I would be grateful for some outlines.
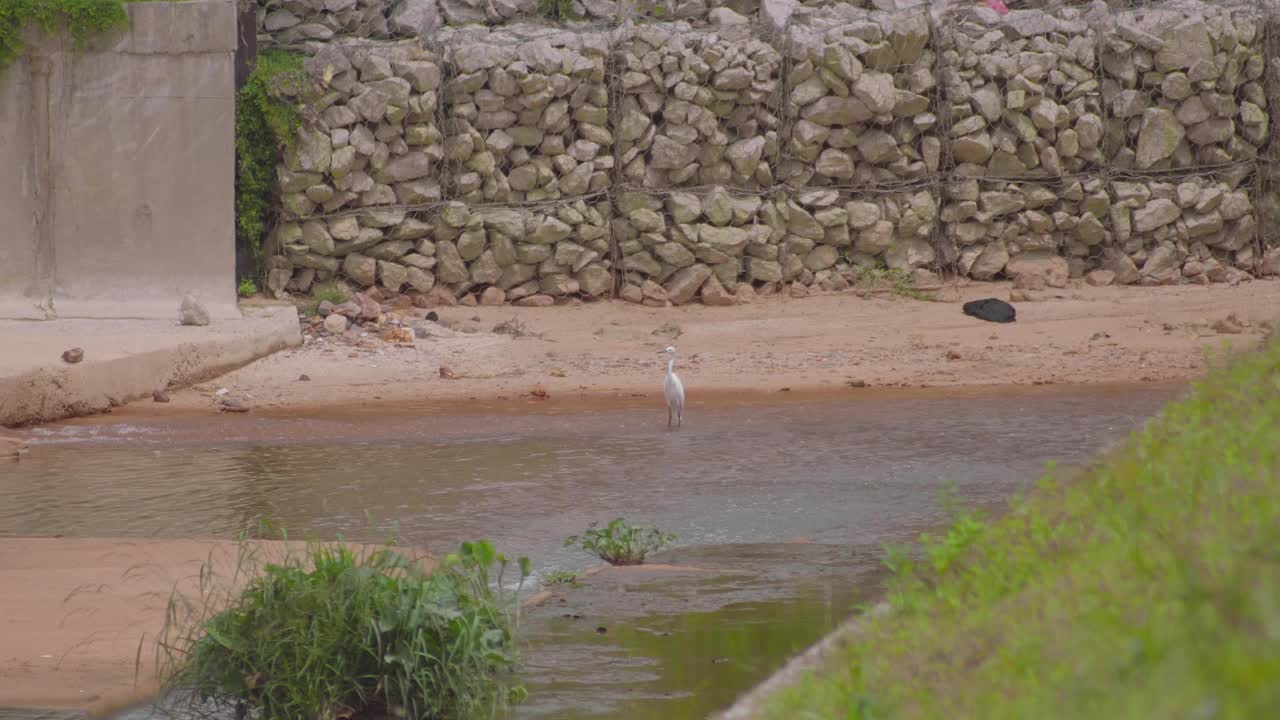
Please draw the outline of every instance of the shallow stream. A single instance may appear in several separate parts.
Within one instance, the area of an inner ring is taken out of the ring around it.
[[[607,572],[558,594],[523,617],[528,701],[513,716],[533,718],[699,718],[727,704],[878,593],[883,544],[907,540],[943,519],[939,493],[949,482],[964,503],[995,505],[1034,482],[1048,460],[1078,465],[1143,421],[1177,390],[1166,388],[1049,388],[1015,391],[852,393],[837,401],[691,405],[681,430],[667,431],[664,408],[630,407],[568,412],[561,405],[522,412],[480,407],[464,416],[440,417],[429,405],[308,417],[224,416],[129,420],[100,418],[41,428],[26,459],[0,468],[0,535],[228,537],[265,519],[298,535],[375,541],[394,533],[401,543],[444,553],[463,540],[486,537],[510,555],[529,554],[539,575],[594,565],[593,558],[562,546],[565,536],[620,515],[679,535],[678,546],[653,560],[700,570]]]

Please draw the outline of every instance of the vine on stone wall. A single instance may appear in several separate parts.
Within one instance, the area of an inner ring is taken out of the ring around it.
[[[278,97],[283,83],[299,81],[302,77],[303,55],[273,49],[259,55],[254,69],[236,97],[236,223],[237,249],[253,258],[257,276],[261,276],[264,269],[263,239],[268,228],[270,214],[275,204],[273,189],[276,177],[275,166],[283,150],[292,143],[300,127],[300,118],[296,107]]]
[[[77,48],[83,48],[91,35],[125,26],[129,21],[124,6],[125,0],[0,0],[0,70],[4,69],[20,55],[24,47],[24,31],[29,24],[35,24],[48,33],[63,28],[70,34]]]

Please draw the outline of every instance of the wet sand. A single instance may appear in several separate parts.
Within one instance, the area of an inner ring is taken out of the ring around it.
[[[230,581],[240,556],[240,545],[230,541],[152,539],[48,538],[0,538],[0,638],[0,708],[74,708],[100,714],[147,698],[156,691],[155,642],[164,625],[168,603],[175,589],[190,596],[199,592],[202,567]],[[298,549],[301,544],[257,541],[250,546],[260,559],[280,558],[287,548]]]
[[[553,308],[459,307],[436,309],[452,337],[419,338],[413,346],[395,346],[371,338],[355,347],[324,338],[266,359],[207,384],[173,394],[171,403],[140,402],[114,412],[128,417],[217,412],[220,388],[242,399],[256,412],[295,414],[385,405],[435,403],[442,413],[465,412],[470,403],[507,403],[517,412],[524,405],[571,398],[574,404],[660,402],[664,360],[654,353],[668,345],[678,346],[678,366],[691,402],[777,396],[783,392],[816,395],[867,387],[923,388],[1003,385],[1180,382],[1200,376],[1207,367],[1206,351],[1249,348],[1267,333],[1280,305],[1280,281],[1257,281],[1234,287],[1072,287],[1040,293],[1042,301],[1017,303],[1017,322],[997,325],[965,316],[960,304],[980,297],[1008,297],[1008,284],[989,283],[943,288],[935,301],[844,294],[795,299],[773,297],[736,307],[691,306],[657,309],[611,301]],[[523,337],[491,333],[497,324],[514,319],[523,325]],[[1242,321],[1238,328],[1225,321],[1230,314]]]

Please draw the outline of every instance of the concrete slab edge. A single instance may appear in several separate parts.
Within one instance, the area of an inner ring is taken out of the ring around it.
[[[63,367],[48,367],[0,378],[0,427],[17,427],[98,413],[134,400],[149,397],[156,391],[178,389],[214,378],[284,349],[301,346],[302,338],[295,309],[290,306],[254,309],[261,322],[237,335],[175,344],[169,347],[110,360]]]
[[[836,651],[852,642],[861,631],[867,618],[881,617],[889,612],[889,605],[882,601],[864,615],[858,615],[846,621],[803,653],[794,657],[778,671],[743,695],[728,709],[710,716],[709,720],[753,720],[761,716],[768,700],[777,693],[795,684],[808,672],[824,665]]]
[[[76,710],[43,709],[33,708],[10,708],[0,707],[0,720],[90,720],[92,716],[87,713]]]

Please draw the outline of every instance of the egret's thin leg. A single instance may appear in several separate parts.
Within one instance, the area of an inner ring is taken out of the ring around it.
[[[672,410],[669,405],[668,412],[668,427],[670,428],[672,424]]]

